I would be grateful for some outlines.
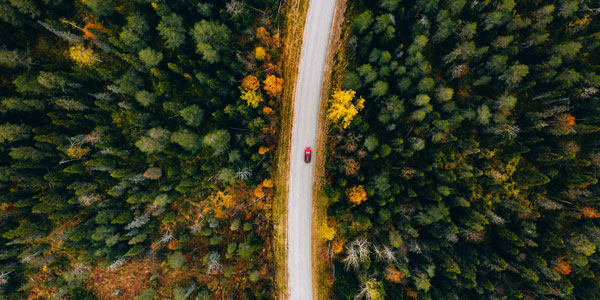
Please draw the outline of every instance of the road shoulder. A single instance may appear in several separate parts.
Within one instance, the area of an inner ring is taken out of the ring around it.
[[[312,249],[313,295],[313,299],[318,300],[323,300],[330,299],[330,293],[333,282],[332,273],[332,256],[331,247],[326,239],[324,239],[320,233],[321,229],[321,225],[327,223],[327,213],[328,199],[324,193],[323,189],[327,182],[325,175],[325,164],[326,164],[328,125],[326,119],[326,112],[328,105],[328,99],[333,89],[337,88],[341,84],[332,75],[333,68],[336,66],[336,55],[341,52],[343,43],[341,36],[344,20],[344,15],[347,4],[347,0],[336,0],[336,4],[327,53],[326,58],[325,66],[319,106],[319,118],[317,130],[317,139],[315,147],[316,150],[314,158],[313,209],[312,232]]]

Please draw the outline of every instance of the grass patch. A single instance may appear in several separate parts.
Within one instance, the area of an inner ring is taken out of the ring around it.
[[[331,289],[334,281],[332,259],[333,255],[329,241],[323,237],[322,225],[327,223],[327,217],[328,199],[324,192],[324,188],[327,183],[325,172],[326,157],[331,149],[327,149],[328,124],[326,118],[329,95],[341,86],[343,71],[346,67],[344,46],[347,39],[347,34],[342,37],[342,29],[347,27],[347,21],[343,21],[347,4],[347,0],[337,0],[327,53],[321,96],[319,107],[319,119],[317,131],[317,144],[314,162],[315,162],[313,198],[313,211],[312,236],[313,299],[331,299]]]

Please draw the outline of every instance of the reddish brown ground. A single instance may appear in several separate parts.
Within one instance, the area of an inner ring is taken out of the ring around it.
[[[104,267],[98,267],[92,270],[92,272],[86,283],[90,291],[100,300],[128,300],[132,299],[144,290],[148,288],[150,278],[158,269],[158,265],[155,260],[146,258],[147,259],[137,259],[123,264],[113,271],[109,271]],[[116,290],[120,290],[119,294],[115,296],[111,296]]]

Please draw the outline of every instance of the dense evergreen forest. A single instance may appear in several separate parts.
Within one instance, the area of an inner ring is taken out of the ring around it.
[[[344,48],[338,57],[337,89],[331,99],[328,118],[335,127],[329,135],[326,190],[329,200],[328,237],[334,257],[333,299],[600,299],[600,256],[597,252],[600,241],[600,187],[597,183],[597,170],[600,166],[600,109],[599,88],[600,2],[584,0],[497,0],[388,0],[376,1],[349,1]]]
[[[283,86],[277,63],[280,52],[279,30],[281,2],[274,0],[174,0],[166,1],[136,0],[0,0],[0,197],[0,299],[242,299],[269,299],[274,297],[270,204],[274,185],[269,177],[277,123],[277,98]]]

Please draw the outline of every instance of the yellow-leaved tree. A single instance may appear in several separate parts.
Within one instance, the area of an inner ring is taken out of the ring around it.
[[[273,181],[270,179],[264,179],[262,183],[263,187],[268,188],[273,188]]]
[[[348,199],[353,205],[358,205],[367,200],[367,194],[362,185],[358,185],[347,189],[346,192]]]
[[[78,44],[73,46],[69,49],[69,55],[72,60],[79,65],[87,67],[91,66],[99,60],[96,54],[91,49],[85,48],[82,44]]]
[[[262,97],[261,93],[258,91],[249,90],[241,89],[243,94],[239,97],[243,100],[247,102],[247,105],[253,108],[257,108],[264,100]]]
[[[329,226],[328,222],[324,221],[321,225],[319,229],[319,233],[320,237],[326,240],[331,241],[334,239],[336,232],[334,227]]]
[[[71,147],[67,149],[67,155],[72,158],[76,159],[80,159],[88,153],[90,149],[86,147],[82,148],[83,147]]]
[[[383,289],[383,284],[375,278],[371,278],[365,281],[364,281],[361,287],[359,293],[355,297],[355,299],[359,299],[363,298],[369,300],[384,300],[384,294],[382,293]]]
[[[266,52],[264,48],[259,46],[255,48],[255,58],[260,61],[264,60],[266,56]]]
[[[334,92],[330,101],[330,105],[327,111],[327,119],[334,124],[339,126],[344,129],[348,127],[353,119],[359,111],[363,109],[365,100],[361,97],[357,98],[355,96],[356,92],[352,90],[339,90]]]

